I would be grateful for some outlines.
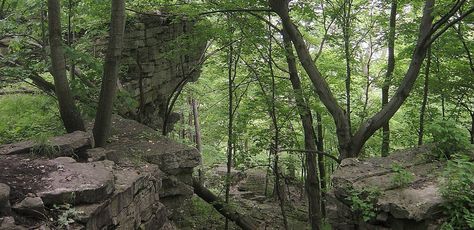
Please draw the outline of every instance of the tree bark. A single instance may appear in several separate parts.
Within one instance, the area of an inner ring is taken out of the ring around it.
[[[420,112],[419,124],[418,139],[418,144],[419,146],[423,144],[424,128],[424,120],[427,103],[428,99],[429,87],[429,76],[431,61],[431,49],[429,49],[427,55],[427,57],[425,69],[425,74],[423,92],[423,98],[421,107]]]
[[[395,66],[395,58],[394,54],[395,38],[396,25],[397,5],[397,0],[392,0],[391,6],[391,10],[389,23],[388,46],[388,51],[387,70],[384,81],[382,89],[382,108],[388,103],[389,99],[389,90]],[[390,147],[390,128],[389,123],[390,119],[383,124],[382,137],[382,143],[381,154],[383,157],[388,156]]]
[[[60,5],[59,0],[48,0],[48,16],[49,36],[51,53],[52,71],[55,87],[55,91],[58,101],[61,118],[68,133],[80,130],[84,131],[85,129],[84,123],[80,114],[75,104],[71,93],[66,74],[66,67],[64,53],[62,47],[60,17]]]
[[[93,131],[95,142],[98,147],[104,146],[109,135],[111,124],[111,119],[114,101],[116,94],[117,85],[123,41],[125,22],[125,0],[112,0],[111,21],[109,40],[104,66],[104,71],[103,75],[98,107],[97,109]]]
[[[202,185],[197,179],[193,179],[193,185],[194,191],[197,195],[208,203],[212,205],[218,212],[228,219],[233,221],[240,227],[245,230],[254,230],[258,228],[257,221],[248,216],[242,214],[232,209],[232,207],[226,204],[209,190]]]
[[[286,57],[288,68],[297,106],[304,132],[304,137],[305,149],[311,151],[305,154],[307,165],[307,176],[305,185],[308,198],[309,207],[308,208],[309,219],[313,230],[321,229],[321,194],[315,150],[317,150],[316,143],[316,135],[314,131],[311,111],[308,106],[304,98],[300,79],[298,75],[297,68],[293,52],[291,41],[287,34],[283,32],[283,39],[286,51]]]

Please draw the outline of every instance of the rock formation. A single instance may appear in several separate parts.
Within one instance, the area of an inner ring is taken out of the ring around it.
[[[170,219],[193,193],[191,186],[193,168],[200,164],[200,156],[195,148],[190,148],[158,135],[156,131],[135,121],[116,116],[112,119],[114,125],[110,144],[105,148],[92,149],[90,133],[78,132],[48,139],[47,145],[65,147],[58,147],[53,159],[46,158],[41,151],[36,151],[38,144],[32,141],[0,146],[0,166],[3,172],[0,176],[0,229],[26,229],[32,226],[42,226],[42,229],[55,229],[69,219],[73,219],[75,223],[69,223],[73,229],[167,229],[175,229]],[[82,158],[71,158],[71,153],[82,153]]]
[[[385,158],[378,157],[365,160],[350,158],[343,160],[341,164],[332,177],[333,188],[328,195],[327,213],[329,221],[334,229],[339,230],[366,229],[436,229],[442,216],[441,204],[443,200],[439,191],[439,184],[438,173],[443,170],[444,162],[433,160],[430,156],[431,151],[427,146],[414,149],[396,152]],[[369,208],[364,210],[355,206],[352,202],[354,196],[358,196],[357,200],[367,204]],[[401,177],[405,177],[407,183],[401,185],[396,183]],[[397,172],[394,165],[401,169]]]
[[[200,73],[200,66],[203,58],[206,41],[195,35],[195,22],[185,17],[158,13],[141,15],[128,19],[125,32],[122,65],[125,70],[120,77],[121,86],[139,103],[136,108],[122,110],[122,115],[131,118],[156,129],[162,129],[165,118],[170,127],[179,119],[179,115],[171,112],[166,119],[166,112],[172,97],[177,92],[187,83],[196,81]]]

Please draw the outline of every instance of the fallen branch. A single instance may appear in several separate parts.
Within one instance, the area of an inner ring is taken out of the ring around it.
[[[340,164],[341,162],[341,160],[334,156],[328,153],[322,151],[314,150],[295,149],[279,149],[278,152],[285,152],[283,151],[290,152],[295,152],[310,153],[314,153],[323,154],[323,155],[332,159],[338,163]]]
[[[202,185],[197,178],[193,178],[193,184],[194,192],[201,198],[205,201],[210,204],[221,214],[228,219],[233,221],[240,227],[245,230],[252,230],[257,229],[257,221],[250,217],[242,214],[234,210],[209,190]]]

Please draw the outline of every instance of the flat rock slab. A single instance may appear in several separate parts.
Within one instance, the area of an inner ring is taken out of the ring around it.
[[[121,163],[128,158],[134,158],[133,160],[146,162],[158,165],[161,170],[169,174],[174,175],[179,174],[183,169],[197,167],[201,162],[201,157],[197,149],[176,142],[168,138],[162,136],[156,131],[146,126],[135,121],[122,118],[118,116],[114,116],[112,121],[113,125],[111,141],[107,146],[107,149],[115,150],[116,158],[117,163]]]
[[[53,160],[49,160],[50,165],[55,166],[55,170],[51,172],[43,179],[45,183],[44,188],[37,192],[37,195],[41,197],[46,205],[65,203],[81,204],[86,203],[94,203],[102,201],[109,197],[114,192],[114,182],[113,167],[114,163],[110,161],[105,161],[86,163],[77,163],[74,159],[66,157],[62,157]]]
[[[50,145],[58,149],[61,153],[65,153],[68,155],[82,149],[87,149],[94,145],[93,139],[91,134],[85,132],[79,131],[78,131],[60,136],[50,138],[46,144]],[[0,146],[0,155],[21,154],[30,153],[34,147],[38,145],[35,141],[26,141],[10,144]]]
[[[348,227],[352,224],[357,224],[358,219],[341,221],[341,217],[348,216],[347,210],[350,210],[350,204],[346,197],[350,196],[352,189],[359,191],[374,189],[380,191],[375,206],[377,213],[381,216],[386,216],[400,220],[422,222],[428,219],[438,218],[443,200],[439,191],[439,180],[435,177],[443,170],[445,163],[430,159],[431,152],[429,147],[425,146],[396,152],[387,157],[377,157],[364,160],[360,160],[353,158],[344,159],[339,167],[332,176],[333,188],[329,195],[328,215],[330,222],[338,226],[346,222]],[[408,184],[401,186],[394,184],[394,179],[398,174],[391,169],[395,163],[403,169],[403,170],[412,175],[413,179]],[[334,229],[346,229],[337,227]]]

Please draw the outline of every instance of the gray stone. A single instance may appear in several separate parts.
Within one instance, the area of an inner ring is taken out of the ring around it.
[[[157,91],[148,95],[156,95],[153,97],[148,97],[145,103],[147,105],[154,105],[154,110],[139,110],[143,123],[160,130],[163,126],[163,110],[166,100],[157,97],[168,98],[173,93],[175,88],[186,78],[187,81],[196,81],[200,74],[200,59],[202,58],[206,45],[205,40],[198,44],[194,41],[188,43],[180,41],[180,47],[176,47],[176,39],[190,33],[195,25],[195,21],[191,21],[184,18],[181,20],[169,20],[157,15],[147,15],[149,21],[143,23],[146,26],[133,26],[127,27],[124,37],[124,46],[123,53],[128,54],[134,60],[126,60],[122,63],[129,69],[120,76],[120,80],[124,87],[135,99],[140,100],[140,95],[135,92],[138,86],[126,87],[140,77],[154,77],[159,73],[167,73],[161,76],[164,79],[159,82],[169,82],[165,84],[156,84],[152,86],[152,91]],[[130,111],[121,111],[121,115],[136,119],[137,108],[131,108]],[[141,70],[131,67],[136,65],[137,58],[143,68]],[[173,122],[168,120],[172,128]],[[157,114],[161,119],[156,119]],[[154,63],[148,66],[147,63]],[[144,20],[140,17],[139,21]],[[136,54],[138,51],[138,59]]]
[[[0,184],[0,216],[2,216],[10,214],[10,204],[9,200],[10,192],[10,188],[8,185],[1,183]]]
[[[417,148],[396,152],[385,158],[378,157],[361,160],[351,158],[343,160],[340,166],[332,176],[333,188],[328,195],[327,209],[328,219],[334,229],[381,229],[381,225],[390,226],[394,229],[419,229],[427,229],[424,227],[440,218],[443,200],[439,191],[439,181],[433,171],[442,171],[444,163],[429,160],[430,147],[424,146]],[[381,191],[374,204],[376,215],[375,222],[363,223],[359,216],[351,210],[347,197],[351,194],[350,190],[354,189],[360,191],[372,188],[376,188]],[[393,179],[396,174],[391,167],[396,163],[413,175],[413,181],[406,185],[400,186],[393,183]]]
[[[84,163],[68,162],[52,160],[51,163],[56,164],[57,170],[52,172],[45,179],[47,185],[45,189],[36,193],[42,198],[45,205],[68,203],[80,204],[83,203],[93,203],[101,201],[109,197],[113,191],[114,177],[112,171],[113,162],[108,161],[104,161],[89,163]]]
[[[76,132],[66,134],[61,136],[54,137],[49,139],[47,144],[59,149],[60,154],[69,155],[80,152],[82,150],[89,148],[94,145],[93,139],[90,133],[88,133],[81,131],[74,131]],[[0,155],[19,154],[30,153],[33,148],[38,144],[33,141],[26,141],[22,142],[0,146]]]
[[[115,152],[115,151],[107,149],[101,148],[92,148],[94,149],[89,149],[86,151],[87,157],[89,162],[100,161],[105,160],[105,159],[113,161],[113,155]]]
[[[19,203],[13,206],[13,210],[17,213],[29,216],[32,216],[40,218],[44,218],[45,209],[44,204],[41,198],[39,197],[27,197]]]

